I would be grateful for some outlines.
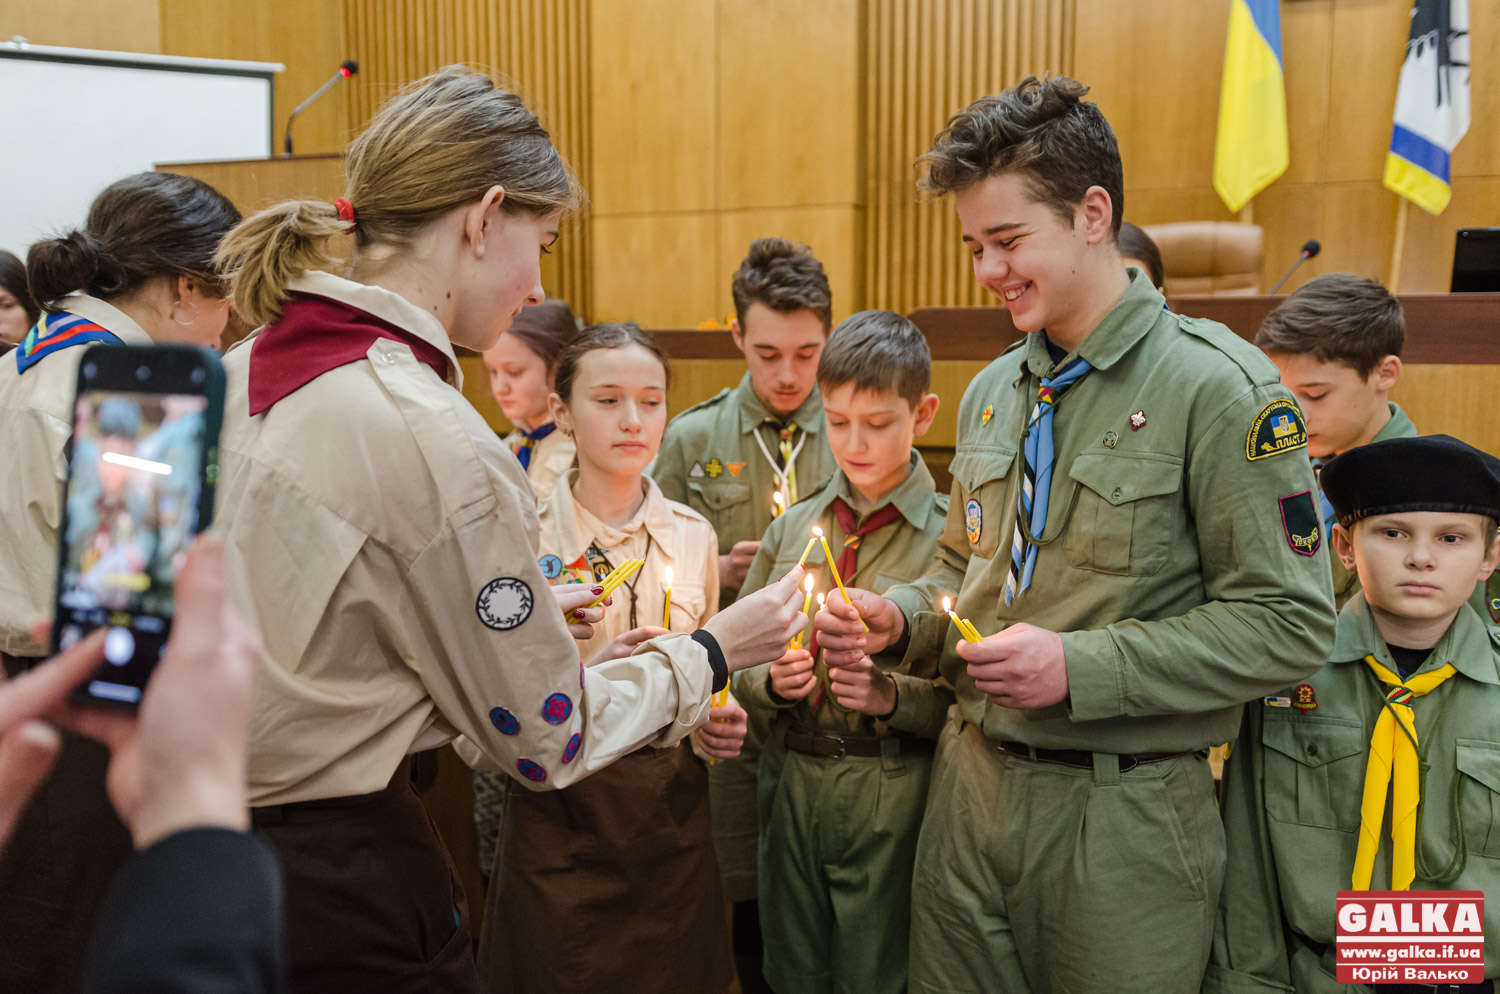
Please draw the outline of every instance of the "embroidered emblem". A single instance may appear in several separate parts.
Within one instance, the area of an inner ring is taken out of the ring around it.
[[[965,504],[965,521],[966,535],[971,544],[977,544],[982,533],[983,515],[982,506],[976,498],[970,498]]]
[[[496,706],[489,711],[489,718],[493,726],[502,734],[510,736],[518,734],[519,730],[519,723],[513,714],[503,707]]]
[[[1247,434],[1246,447],[1246,459],[1253,461],[1305,447],[1308,441],[1306,428],[1301,412],[1290,399],[1278,399],[1267,404],[1253,420]]]
[[[1293,706],[1305,713],[1318,707],[1315,689],[1311,683],[1301,683],[1294,690]]]
[[[1496,623],[1500,623],[1500,570],[1492,574],[1486,584],[1486,603],[1491,617]]]
[[[513,577],[499,577],[484,585],[476,600],[475,609],[479,620],[489,628],[499,631],[507,631],[518,627],[526,621],[532,612],[534,601],[531,589],[523,580]]]
[[[1285,536],[1292,551],[1305,556],[1314,556],[1321,546],[1322,536],[1322,527],[1311,490],[1279,498],[1279,504]]]
[[[613,571],[614,567],[604,550],[599,549],[596,544],[591,544],[585,551],[584,555],[593,578],[593,582],[600,583]]]
[[[542,717],[548,724],[560,724],[567,720],[572,713],[573,705],[569,697],[561,693],[554,693],[545,700],[542,709]]]
[[[581,734],[576,733],[571,736],[566,745],[562,755],[562,761],[564,765],[571,763],[575,757],[581,745]]]
[[[1129,418],[1129,424],[1132,431],[1136,431],[1142,428],[1146,425],[1147,421],[1145,413],[1143,409],[1131,414]]]
[[[531,760],[525,758],[516,760],[516,767],[519,773],[527,779],[536,782],[546,781],[547,774],[541,765]]]
[[[705,471],[710,478],[716,478],[722,474],[724,470],[723,464],[716,458],[709,461],[705,466]]]
[[[689,478],[702,478],[706,475],[703,466],[699,463],[695,462],[688,473]]]
[[[564,566],[559,557],[550,554],[541,557],[538,562],[543,576],[550,581],[558,579],[561,575]]]
[[[1115,448],[1118,442],[1118,433],[1111,431],[1105,434],[1102,441],[1103,446],[1111,449]]]
[[[994,413],[994,405],[990,404],[982,411],[981,420],[982,425],[986,425],[992,420]]]
[[[1288,708],[1292,706],[1292,702],[1291,698],[1280,696],[1268,696],[1263,699],[1264,706],[1275,707]]]
[[[731,477],[737,477],[746,464],[743,462],[730,462],[725,464],[725,467],[728,471]]]

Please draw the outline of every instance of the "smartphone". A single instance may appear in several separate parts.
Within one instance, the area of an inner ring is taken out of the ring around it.
[[[76,702],[134,709],[169,637],[174,611],[174,581],[194,536],[211,525],[225,378],[216,352],[187,346],[94,345],[84,353],[79,368],[60,529],[52,643],[53,655],[103,627],[105,663],[73,693]]]

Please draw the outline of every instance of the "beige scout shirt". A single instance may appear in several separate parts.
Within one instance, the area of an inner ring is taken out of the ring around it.
[[[576,465],[576,445],[571,437],[559,430],[555,430],[537,444],[531,456],[526,474],[538,501],[544,500],[550,495],[558,480]],[[512,453],[522,440],[520,431],[513,431],[504,437],[503,443]]]
[[[65,450],[70,437],[78,368],[87,347],[73,347],[45,356],[23,375],[18,373],[14,355],[8,353],[0,362],[0,451],[6,464],[0,475],[0,596],[0,651],[16,656],[31,657],[45,655],[46,647],[31,640],[28,629],[39,619],[51,617],[58,551],[56,545],[62,507],[62,488],[66,475]],[[150,345],[153,341],[137,323],[109,302],[77,293],[59,300],[56,307],[97,323],[131,345]]]
[[[405,755],[463,736],[493,762],[534,788],[565,786],[648,742],[667,744],[685,737],[707,708],[713,679],[704,648],[682,635],[653,640],[631,656],[582,671],[580,653],[536,563],[538,528],[533,495],[514,457],[459,392],[456,362],[445,384],[403,344],[380,339],[362,361],[330,370],[254,418],[248,415],[247,387],[253,336],[225,357],[228,382],[217,526],[228,544],[231,600],[262,634],[264,653],[252,720],[249,780],[251,804],[266,805],[373,792],[384,787]],[[405,329],[453,358],[448,336],[435,318],[393,293],[314,271],[293,282],[292,289],[344,301]]]
[[[595,582],[594,563],[614,568],[629,559],[646,559],[629,583],[617,588],[593,639],[578,643],[584,659],[590,658],[610,641],[635,627],[662,625],[665,604],[666,567],[673,567],[671,630],[690,634],[717,612],[718,580],[716,542],[712,526],[699,514],[684,505],[666,499],[650,477],[642,477],[645,500],[629,522],[617,528],[605,524],[575,500],[571,487],[579,472],[571,469],[560,479],[538,510],[541,529],[539,565],[550,583]],[[632,589],[636,608],[634,625],[631,618]]]

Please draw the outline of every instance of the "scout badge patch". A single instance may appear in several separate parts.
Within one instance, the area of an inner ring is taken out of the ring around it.
[[[994,411],[994,405],[990,404],[982,411],[981,420],[982,425],[987,425],[993,417]]]
[[[1317,703],[1315,689],[1311,683],[1302,683],[1295,688],[1294,693],[1293,706],[1305,714],[1309,711],[1317,708]]]
[[[699,463],[695,462],[687,474],[691,478],[701,478],[706,475],[703,466]]]
[[[609,560],[606,553],[592,543],[585,551],[584,557],[593,576],[593,582],[600,583],[613,572],[614,566]]]
[[[1118,442],[1118,433],[1111,431],[1105,433],[1102,442],[1103,446],[1111,449],[1115,448]]]
[[[723,473],[724,467],[720,460],[713,458],[705,465],[705,471],[710,478],[716,478]]]
[[[971,544],[978,544],[982,531],[982,506],[976,498],[970,498],[965,505],[965,519],[966,535]]]
[[[1491,574],[1486,586],[1486,603],[1491,617],[1495,622],[1500,623],[1500,571]]]
[[[1132,431],[1136,431],[1142,428],[1146,425],[1147,421],[1145,413],[1143,409],[1131,414],[1129,418],[1130,427]]]
[[[563,567],[559,557],[549,554],[541,557],[538,562],[543,576],[550,581],[558,579],[561,575]]]
[[[1303,556],[1313,556],[1321,546],[1322,530],[1313,496],[1309,490],[1279,498],[1279,505],[1287,542],[1293,551]]]
[[[507,631],[518,627],[528,619],[532,611],[534,600],[531,589],[523,580],[515,577],[498,577],[485,584],[476,598],[476,613],[482,623],[493,630]]]
[[[1268,696],[1262,699],[1265,706],[1270,707],[1288,708],[1292,706],[1292,699],[1284,696]]]
[[[1307,445],[1308,438],[1304,420],[1300,411],[1293,402],[1287,399],[1278,399],[1267,404],[1253,420],[1247,434],[1246,447],[1246,459],[1253,461],[1296,449],[1303,448]]]
[[[730,462],[725,464],[725,467],[728,471],[731,477],[737,477],[745,465],[745,462]]]

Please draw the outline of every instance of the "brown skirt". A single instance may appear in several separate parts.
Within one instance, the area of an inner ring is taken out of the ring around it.
[[[457,992],[476,994],[480,990],[474,966],[465,900],[448,854],[411,782],[405,762],[386,789],[373,794],[252,809],[253,823],[277,851],[285,879],[290,991],[294,994]]]
[[[721,886],[713,848],[705,766],[685,745],[664,750],[642,749],[562,791],[534,792],[511,782],[499,834],[494,878],[487,899],[479,959],[485,989],[493,994],[512,994],[629,991],[633,994],[716,994],[729,986],[733,973]]]
[[[0,848],[0,991],[33,994],[63,994],[77,989],[95,914],[112,879],[134,850],[130,834],[116,815],[105,791],[105,775],[109,760],[108,748],[97,742],[64,731],[61,750],[50,777],[35,794],[6,845]],[[5,655],[2,660],[8,677],[20,672],[31,661]]]

